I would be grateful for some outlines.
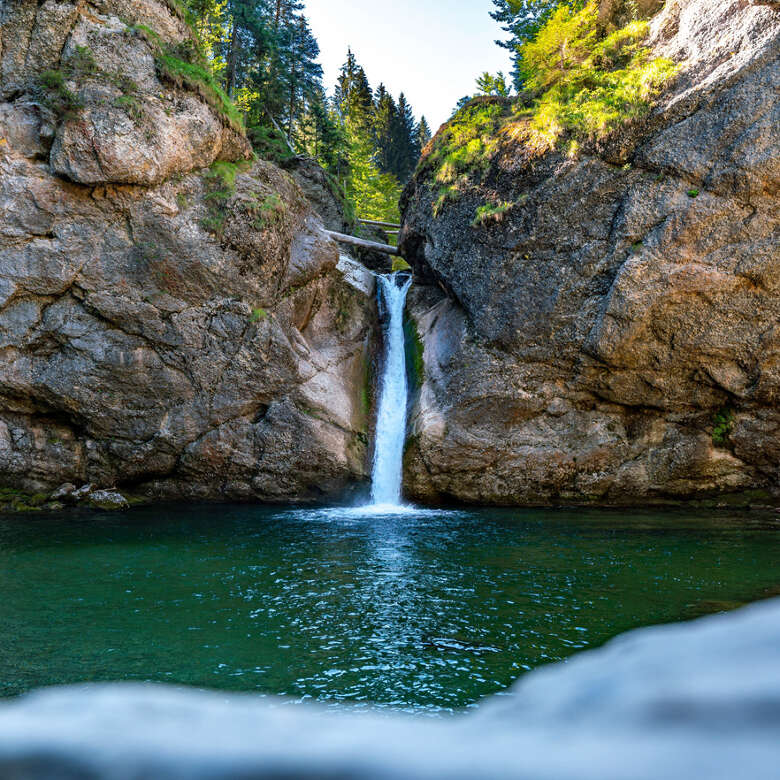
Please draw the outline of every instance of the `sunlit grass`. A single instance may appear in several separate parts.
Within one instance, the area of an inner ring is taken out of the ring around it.
[[[648,22],[634,21],[602,39],[597,38],[597,5],[591,2],[576,14],[566,5],[560,6],[540,31],[537,39],[523,46],[521,66],[529,89],[542,90],[532,107],[529,138],[532,145],[541,151],[552,149],[566,136],[582,141],[602,139],[626,122],[647,114],[652,101],[677,71],[677,66],[667,58],[651,58],[651,50],[642,45],[648,33]]]
[[[650,49],[643,45],[648,33],[647,21],[634,21],[606,36],[599,37],[597,3],[591,1],[577,13],[564,3],[551,16],[535,40],[524,45],[521,64],[526,88],[524,95],[514,103],[502,98],[477,98],[466,105],[445,125],[425,151],[418,170],[431,172],[436,190],[433,209],[437,215],[448,202],[454,201],[465,188],[484,179],[496,154],[504,143],[523,144],[531,153],[540,154],[559,148],[571,157],[577,156],[585,143],[602,140],[622,126],[647,114],[653,101],[678,70],[678,66],[667,58],[652,58]]]

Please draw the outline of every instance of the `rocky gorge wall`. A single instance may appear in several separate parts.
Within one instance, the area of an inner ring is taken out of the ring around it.
[[[410,304],[421,342],[422,370],[405,456],[406,491],[417,500],[515,504],[582,503],[602,504],[660,503],[696,499],[766,505],[780,503],[780,162],[780,11],[777,3],[736,0],[669,0],[650,22],[648,43],[654,55],[673,59],[681,70],[647,117],[569,155],[559,149],[539,154],[510,134],[500,139],[487,167],[442,206],[439,186],[425,160],[437,148],[435,139],[404,195],[401,244],[418,277],[431,283],[412,292]],[[500,204],[494,219],[474,220],[483,204]]]
[[[199,79],[192,34],[173,4],[156,0],[7,1],[0,14],[0,485],[44,494],[63,482],[123,487],[147,496],[276,500],[303,500],[336,494],[364,480],[367,457],[366,361],[375,317],[372,279],[339,253],[292,176],[265,162],[254,161],[240,123],[207,80]]]

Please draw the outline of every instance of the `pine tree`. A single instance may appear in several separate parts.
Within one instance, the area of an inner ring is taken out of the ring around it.
[[[420,149],[422,151],[432,138],[431,130],[424,115],[421,118],[416,130],[417,138],[417,142]]]
[[[334,100],[337,108],[342,117],[358,124],[366,131],[370,127],[374,105],[372,91],[364,70],[357,62],[354,54],[350,47],[347,54],[347,59],[341,69],[337,82],[334,95]]]
[[[318,96],[321,90],[322,68],[317,62],[319,47],[310,29],[306,19],[302,14],[291,19],[289,61],[289,70],[287,78],[287,128],[288,136],[292,137],[295,123],[299,113],[309,101]]]
[[[348,169],[348,154],[347,141],[343,127],[335,111],[330,108],[328,100],[323,91],[318,95],[313,97],[309,102],[306,111],[300,119],[297,140],[303,153],[314,159],[331,174],[338,178],[342,178],[342,173]]]
[[[378,219],[397,219],[401,180],[406,181],[414,168],[421,148],[430,137],[430,130],[423,118],[418,126],[403,94],[397,103],[382,84],[374,95],[366,74],[350,48],[339,76],[333,100],[327,98],[322,85],[322,70],[317,60],[320,50],[303,11],[303,0],[185,0],[201,43],[202,62],[209,64],[227,93],[243,113],[249,136],[260,156],[280,162],[299,152],[313,157],[338,180],[340,190],[353,200],[360,215]]]
[[[520,47],[529,40],[533,39],[553,11],[564,1],[573,8],[582,5],[582,0],[492,0],[496,9],[490,14],[492,18],[501,24],[504,31],[510,34],[509,40],[495,42],[512,53],[513,68],[512,77],[514,87],[519,91],[522,87],[523,78],[520,68]]]
[[[495,76],[486,71],[478,77],[476,83],[479,93],[486,95],[494,95],[504,97],[508,96],[509,90],[503,72],[499,71]]]
[[[412,110],[405,97],[404,93],[400,93],[398,101],[398,108],[393,135],[393,150],[391,170],[403,185],[408,181],[415,168],[420,155],[419,140],[416,133],[416,126]]]
[[[397,121],[398,111],[395,101],[382,83],[377,87],[373,123],[373,135],[376,148],[376,161],[380,170],[385,173],[390,173],[393,169],[393,156],[394,128]]]

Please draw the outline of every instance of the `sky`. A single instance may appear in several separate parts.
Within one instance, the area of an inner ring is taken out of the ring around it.
[[[363,66],[373,88],[382,81],[395,98],[403,90],[417,118],[424,113],[433,131],[449,118],[457,102],[462,96],[473,93],[475,78],[484,71],[510,73],[510,53],[494,44],[495,39],[505,37],[500,27],[488,14],[493,8],[492,0],[306,0],[306,13],[321,49],[320,60],[324,70],[324,82],[330,95],[349,46],[353,49],[359,64]]]

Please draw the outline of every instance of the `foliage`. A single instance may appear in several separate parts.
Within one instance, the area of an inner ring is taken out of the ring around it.
[[[490,15],[502,25],[502,29],[511,36],[505,41],[497,41],[498,45],[511,51],[514,66],[512,76],[514,86],[519,92],[523,87],[523,77],[520,66],[522,47],[527,42],[533,40],[554,11],[563,4],[575,10],[583,6],[582,0],[493,0],[495,9]]]
[[[504,75],[500,70],[495,76],[486,71],[477,78],[476,84],[479,94],[486,95],[494,95],[502,97],[508,97],[510,89],[506,82]]]
[[[727,444],[735,423],[734,410],[728,405],[721,408],[713,417],[713,424],[712,441],[715,446],[723,446]]]
[[[218,161],[213,164],[203,177],[206,191],[204,198],[208,205],[207,213],[201,223],[203,228],[221,238],[227,214],[227,206],[235,191],[235,181],[237,174],[248,167],[246,163],[235,163],[224,161]]]
[[[131,94],[117,97],[113,102],[114,106],[124,109],[130,117],[134,119],[136,122],[140,122],[144,117],[143,107],[137,96]]]
[[[396,272],[411,271],[412,269],[408,262],[401,257],[393,257],[391,268],[391,272]]]
[[[699,189],[695,188],[692,188],[687,191],[687,195],[692,198],[698,197],[699,193]]]
[[[288,146],[280,131],[272,126],[259,125],[248,128],[247,135],[256,153],[263,159],[279,164],[285,163],[295,156]]]
[[[271,193],[262,198],[255,193],[250,198],[242,203],[243,207],[251,216],[255,217],[253,225],[254,228],[261,231],[281,224],[287,212],[287,208],[278,193]]]
[[[489,222],[501,222],[504,216],[515,204],[511,202],[504,201],[497,204],[484,204],[477,209],[475,217],[471,224],[475,227],[481,226]]]
[[[208,68],[179,58],[161,49],[155,59],[161,77],[179,86],[183,86],[198,92],[237,132],[243,132],[244,127],[241,115],[236,107],[217,82],[212,72]]]
[[[425,116],[422,116],[417,127],[417,131],[418,145],[421,152],[423,151],[432,138],[432,133]]]
[[[404,329],[405,357],[407,375],[411,379],[410,384],[412,391],[419,391],[424,381],[424,348],[416,322],[407,312],[404,317],[403,325]]]
[[[662,58],[650,59],[649,50],[640,44],[647,34],[647,22],[635,21],[600,40],[597,30],[597,5],[590,1],[581,11],[574,13],[564,3],[553,12],[534,40],[525,44],[522,51],[521,70],[528,87],[541,93],[530,111],[530,142],[539,150],[551,149],[565,133],[581,138],[596,139],[604,137],[626,121],[644,115],[648,110],[650,101],[676,72],[676,67],[670,60]]]
[[[336,182],[336,189],[347,202],[346,211],[370,218],[389,219],[398,217],[397,201],[402,187],[415,168],[422,147],[430,138],[430,129],[422,119],[418,125],[403,94],[396,101],[382,88],[374,92],[353,51],[349,50],[332,99],[328,98],[322,84],[322,70],[317,61],[319,46],[311,32],[300,0],[187,0],[188,14],[200,42],[201,58],[170,51],[162,53],[173,60],[160,59],[160,70],[174,80],[181,79],[211,95],[212,87],[220,87],[210,98],[221,104],[223,96],[235,104],[237,117],[242,118],[255,151],[262,157],[282,164],[297,154],[308,155],[320,163]],[[186,66],[207,69],[212,80]]]
[[[398,203],[400,195],[400,186],[396,178],[391,174],[382,173],[374,161],[374,150],[370,138],[349,120],[345,126],[348,143],[349,176],[345,180],[346,195],[355,205],[358,214],[365,219],[387,221],[399,221],[400,215]]]
[[[38,87],[42,95],[41,99],[42,103],[60,117],[66,119],[73,118],[84,105],[78,96],[67,87],[65,74],[60,70],[46,70],[38,77]]]
[[[439,190],[433,211],[438,214],[445,203],[458,197],[459,190],[468,183],[473,176],[484,175],[489,167],[491,157],[498,147],[498,134],[507,106],[507,102],[493,98],[482,98],[471,101],[444,126],[434,140],[427,155],[421,160],[420,170],[431,170]]]
[[[94,77],[99,71],[91,51],[85,46],[76,46],[73,53],[60,69],[52,69],[44,71],[38,78],[37,86],[41,96],[41,102],[50,109],[59,117],[65,119],[74,118],[83,107],[83,103],[77,94],[70,90],[66,83],[69,80]]]
[[[250,318],[252,322],[256,322],[265,320],[268,316],[268,312],[262,307],[257,307],[252,310],[252,313]]]

